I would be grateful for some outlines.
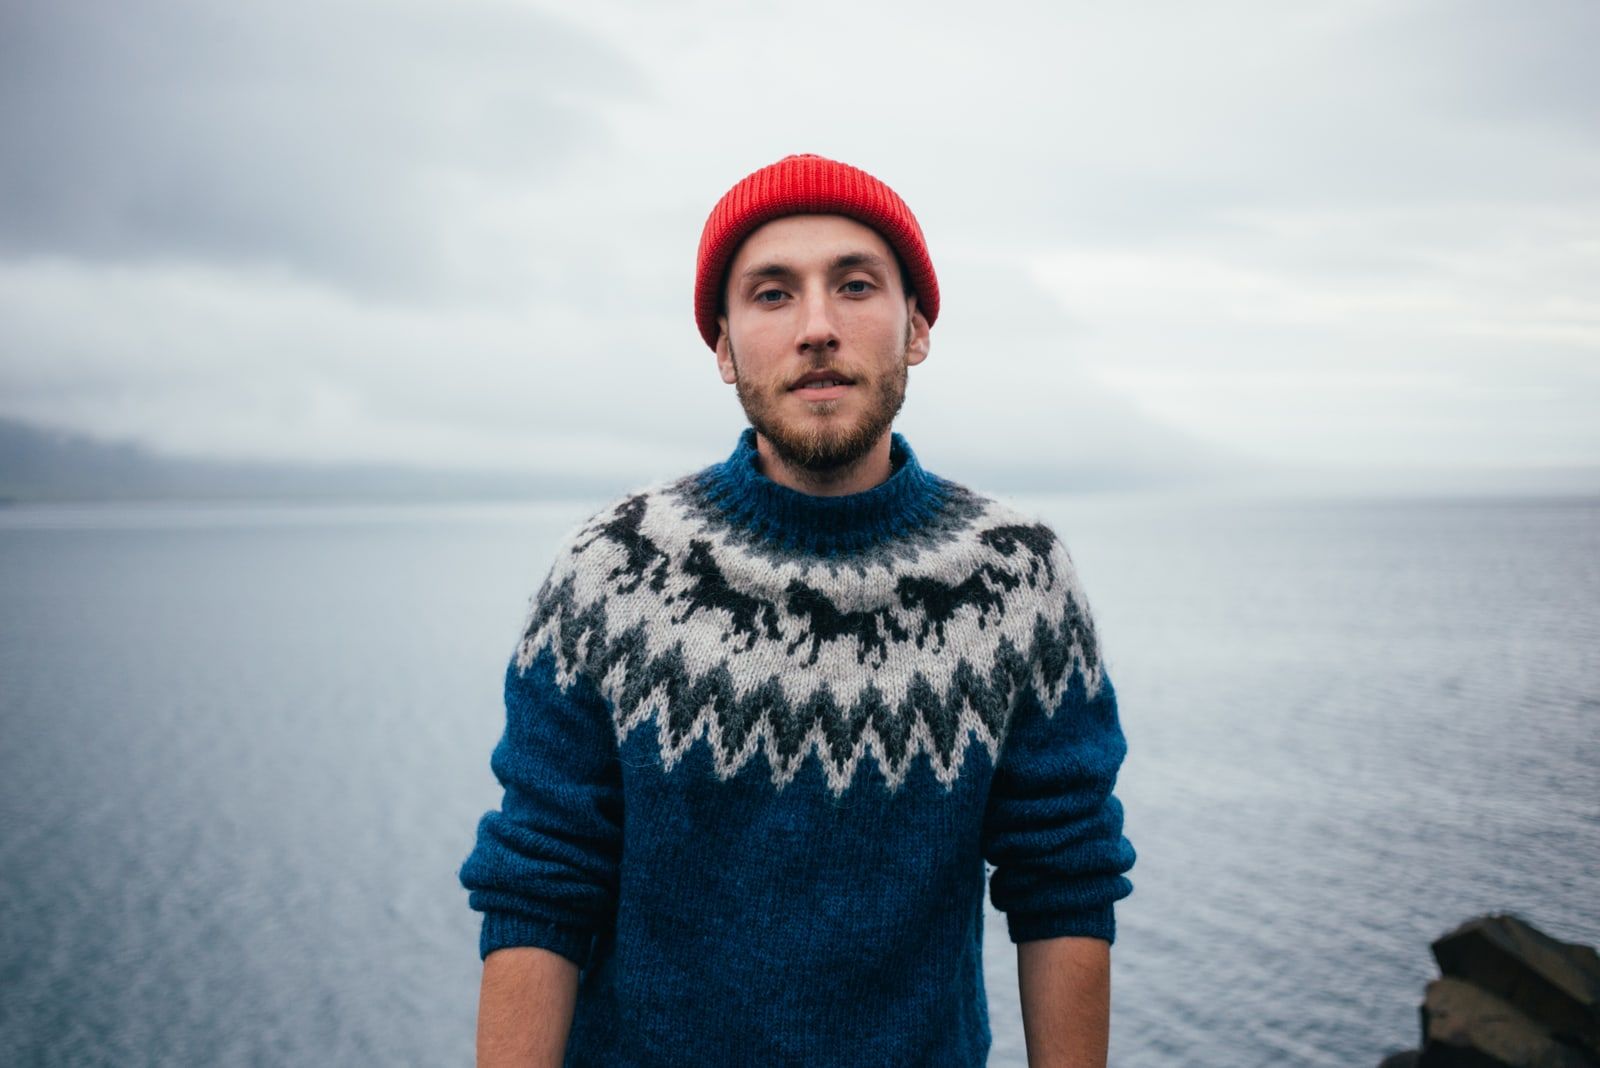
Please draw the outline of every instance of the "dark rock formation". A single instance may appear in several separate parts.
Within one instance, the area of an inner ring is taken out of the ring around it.
[[[1592,1057],[1600,1058],[1600,957],[1593,948],[1558,941],[1512,916],[1489,916],[1472,920],[1431,944],[1443,975],[1460,979],[1502,999],[1545,1025],[1554,1038],[1584,1049]]]
[[[1575,1048],[1559,1042],[1536,1020],[1507,1002],[1461,979],[1443,978],[1429,983],[1421,1011],[1424,1046],[1417,1063],[1418,1068],[1498,1068],[1503,1065],[1518,1068],[1587,1068],[1594,1063]]]
[[[1593,948],[1554,940],[1515,916],[1495,915],[1474,918],[1431,945],[1444,977],[1429,984],[1421,1011],[1423,1049],[1386,1057],[1381,1068],[1600,1068],[1600,958]]]

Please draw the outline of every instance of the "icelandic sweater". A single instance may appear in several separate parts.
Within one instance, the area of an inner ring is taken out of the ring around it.
[[[864,493],[822,498],[783,488],[760,473],[751,429],[725,462],[619,499],[568,535],[537,594],[505,678],[506,726],[490,763],[504,790],[502,806],[484,816],[459,878],[483,915],[480,955],[511,946],[544,946],[581,967],[566,1065],[982,1065],[991,1046],[981,958],[984,883],[1014,942],[1070,935],[1114,940],[1113,903],[1129,893],[1133,855],[1113,786],[1126,746],[1088,608],[1067,549],[1048,526],[923,468],[901,434],[892,434],[892,477]]]

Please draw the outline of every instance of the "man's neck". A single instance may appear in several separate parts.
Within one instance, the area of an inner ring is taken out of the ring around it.
[[[786,464],[776,453],[765,437],[757,432],[756,446],[760,472],[774,483],[804,493],[817,496],[840,496],[864,492],[884,483],[893,473],[891,458],[891,434],[886,431],[869,451],[853,464],[826,472],[816,472]]]

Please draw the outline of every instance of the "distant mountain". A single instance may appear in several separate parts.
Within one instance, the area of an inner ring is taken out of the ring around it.
[[[102,441],[85,435],[41,428],[0,418],[0,502],[181,499],[192,500],[332,500],[361,501],[581,499],[606,498],[624,489],[606,480],[576,475],[569,477],[531,473],[429,470],[393,465],[338,464],[327,465],[216,461],[163,456],[137,444]]]
[[[130,442],[112,442],[0,418],[0,502],[120,500],[451,501],[608,500],[664,474],[644,468],[630,481],[580,473],[567,476],[537,472],[426,469],[384,464],[295,464],[258,461],[219,461],[166,456]],[[1411,468],[1345,469],[1239,464],[1231,469],[1203,458],[1172,456],[1112,467],[1051,457],[1018,458],[1009,464],[940,462],[935,471],[987,492],[1035,494],[1131,491],[1247,492],[1291,497],[1600,496],[1600,467],[1532,468],[1483,471]],[[705,463],[719,458],[708,450]]]

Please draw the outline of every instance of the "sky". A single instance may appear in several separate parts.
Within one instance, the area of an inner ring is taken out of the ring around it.
[[[630,486],[692,470],[728,455],[744,417],[692,324],[694,247],[711,204],[740,177],[791,152],[814,152],[857,164],[895,187],[919,218],[941,281],[942,312],[897,424],[932,470],[986,487],[1043,490],[1216,482],[1538,486],[1575,479],[1600,488],[1600,284],[1600,7],[1589,0],[1286,3],[588,3],[416,0],[241,3],[0,0],[0,416],[194,457],[525,471],[579,469]]]

